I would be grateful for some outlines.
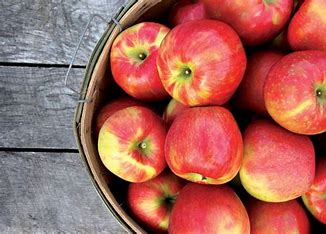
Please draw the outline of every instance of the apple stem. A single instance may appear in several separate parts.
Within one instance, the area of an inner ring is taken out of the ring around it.
[[[142,149],[146,149],[147,148],[147,144],[145,142],[141,142],[139,145],[140,148]]]
[[[191,70],[188,68],[184,70],[184,74],[187,76],[189,76],[191,74]]]
[[[145,53],[140,53],[139,52],[138,57],[140,60],[145,60],[147,56],[146,55]]]

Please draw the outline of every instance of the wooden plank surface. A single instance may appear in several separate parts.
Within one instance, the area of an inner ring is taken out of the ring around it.
[[[79,1],[71,0],[23,0],[13,0],[9,1],[5,0],[0,0],[0,20],[1,24],[0,31],[0,62],[56,64],[69,64],[77,43],[87,22],[92,14],[96,13],[108,19],[113,16],[117,11],[127,0],[83,0]],[[87,33],[85,39],[81,45],[75,64],[85,65],[92,50],[95,44],[102,34],[107,24],[101,20],[97,19],[90,25],[90,29]]]
[[[0,152],[0,233],[115,233],[126,233],[122,226],[118,223],[107,209],[96,192],[84,167],[78,155],[73,153],[52,153]]]
[[[0,147],[23,148],[48,148],[77,149],[72,128],[73,117],[75,109],[77,97],[73,92],[65,88],[63,79],[68,68],[45,67],[26,67],[0,66]],[[72,69],[69,84],[76,89],[79,89],[79,82],[83,79],[84,69]]]

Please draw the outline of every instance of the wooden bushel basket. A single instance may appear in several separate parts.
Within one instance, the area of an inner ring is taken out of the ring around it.
[[[81,90],[80,99],[88,101],[78,103],[74,119],[74,131],[80,155],[83,160],[98,193],[111,212],[121,224],[128,232],[145,233],[146,231],[141,227],[131,218],[126,210],[126,206],[125,202],[127,183],[116,177],[107,170],[102,163],[98,154],[97,147],[97,143],[93,131],[93,125],[94,119],[99,108],[103,105],[103,101],[109,98],[113,99],[115,94],[115,87],[110,70],[110,62],[109,54],[112,43],[121,30],[120,26],[124,29],[132,25],[141,17],[145,20],[150,20],[165,14],[168,9],[175,1],[171,0],[132,0],[118,11],[114,19],[118,21],[120,25],[112,21],[108,26],[105,32],[95,47],[87,65]]]

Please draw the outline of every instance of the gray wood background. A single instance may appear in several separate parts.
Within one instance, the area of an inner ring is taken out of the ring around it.
[[[109,212],[96,192],[77,152],[72,129],[72,121],[74,113],[76,96],[64,87],[63,80],[76,44],[91,14],[97,13],[108,19],[128,0],[8,0],[0,0],[0,158],[0,233],[126,233]],[[83,77],[84,67],[93,48],[107,24],[99,20],[92,23],[79,52],[70,77],[70,85],[78,89]]]

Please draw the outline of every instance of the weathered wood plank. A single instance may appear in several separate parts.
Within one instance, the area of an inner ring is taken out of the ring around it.
[[[0,20],[1,24],[0,31],[0,62],[46,63],[47,64],[68,64],[70,61],[77,43],[91,14],[99,14],[108,19],[113,16],[126,0],[83,0],[79,1],[71,0],[23,0],[13,0],[9,1],[5,0],[0,0]],[[81,46],[75,63],[81,65],[85,65],[92,50],[105,29],[106,23],[98,19],[93,22]]]
[[[72,125],[77,96],[71,91],[65,88],[63,81],[67,68],[54,68],[22,67],[0,66],[0,147],[27,148],[48,148],[77,149],[73,134]],[[84,69],[77,69],[72,69],[70,78],[72,85],[78,89],[78,85],[83,77]]]
[[[0,152],[0,233],[125,233],[125,231],[114,218],[104,204],[98,195],[83,165],[81,160],[77,154],[46,153],[6,152]]]

